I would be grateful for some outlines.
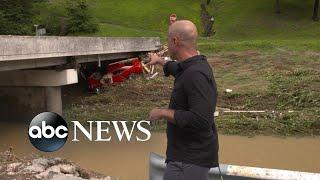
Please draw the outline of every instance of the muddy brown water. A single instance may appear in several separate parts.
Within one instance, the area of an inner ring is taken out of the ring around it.
[[[165,133],[152,133],[151,139],[146,142],[124,141],[120,142],[115,138],[110,142],[92,142],[86,141],[72,142],[70,137],[63,148],[53,153],[43,153],[33,148],[29,141],[27,134],[28,125],[19,123],[6,123],[0,122],[0,151],[4,151],[10,146],[14,148],[16,154],[20,156],[27,155],[34,153],[46,156],[59,156],[73,161],[84,168],[90,169],[123,180],[139,180],[148,179],[148,157],[150,152],[155,152],[164,156],[166,147],[166,137]],[[268,136],[258,136],[250,138],[239,136],[235,136],[219,135],[220,147],[220,157],[221,163],[249,166],[284,169],[313,172],[320,172],[320,137],[287,138],[283,138]]]

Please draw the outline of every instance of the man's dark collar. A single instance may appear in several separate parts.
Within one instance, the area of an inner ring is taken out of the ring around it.
[[[180,62],[178,63],[180,64],[178,64],[181,70],[185,70],[186,69],[193,64],[200,60],[204,60],[206,59],[204,55],[198,55],[194,56]]]

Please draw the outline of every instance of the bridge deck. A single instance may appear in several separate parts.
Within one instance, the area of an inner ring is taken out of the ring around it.
[[[121,38],[101,37],[69,37],[47,36],[36,37],[34,36],[0,36],[0,71],[6,70],[23,69],[43,67],[59,65],[66,63],[66,57],[74,57],[80,63],[101,60],[101,61],[106,60],[130,57],[137,53],[157,50],[160,44],[160,39],[156,37]]]

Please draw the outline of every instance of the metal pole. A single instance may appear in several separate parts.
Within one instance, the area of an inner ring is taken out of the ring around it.
[[[37,34],[38,25],[34,25],[34,26],[36,29],[35,36],[37,36],[38,32]]]

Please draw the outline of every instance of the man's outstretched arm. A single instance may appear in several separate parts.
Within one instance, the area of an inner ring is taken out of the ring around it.
[[[174,61],[171,60],[167,61],[163,58],[158,56],[158,55],[154,53],[150,53],[149,56],[150,62],[146,64],[147,66],[152,65],[159,65],[163,67],[164,75],[167,76],[171,76],[169,75],[175,76],[178,72],[179,69],[178,62]]]

